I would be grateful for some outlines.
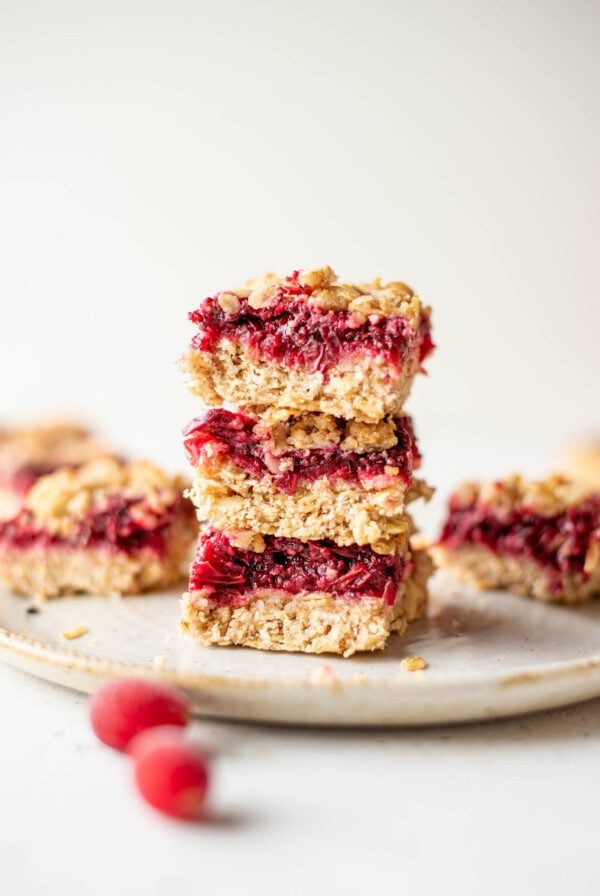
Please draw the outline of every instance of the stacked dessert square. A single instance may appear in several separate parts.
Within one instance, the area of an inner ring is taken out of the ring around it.
[[[391,632],[401,633],[425,606],[431,563],[427,554],[412,547],[413,523],[405,507],[417,497],[429,497],[430,489],[414,475],[421,463],[410,418],[402,410],[414,378],[433,347],[430,334],[430,312],[404,283],[340,284],[330,267],[279,277],[272,276],[205,299],[189,318],[199,329],[181,363],[188,386],[210,408],[184,429],[184,446],[195,473],[190,495],[205,526],[200,534],[183,608],[182,627],[204,644],[243,645],[262,649],[350,655],[356,652],[383,648]]]

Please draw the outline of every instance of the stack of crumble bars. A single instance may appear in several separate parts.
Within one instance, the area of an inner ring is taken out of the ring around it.
[[[260,649],[349,655],[384,648],[391,631],[401,634],[425,607],[431,563],[427,553],[410,546],[414,528],[405,506],[417,497],[429,497],[431,489],[413,475],[421,463],[410,418],[401,411],[415,376],[432,349],[429,311],[403,282],[342,285],[329,267],[278,278],[273,275],[204,300],[189,318],[199,328],[182,362],[187,385],[210,409],[189,424],[184,432],[185,451],[195,471],[191,496],[200,520],[208,520],[200,534],[183,608],[182,628],[204,644],[241,645]]]

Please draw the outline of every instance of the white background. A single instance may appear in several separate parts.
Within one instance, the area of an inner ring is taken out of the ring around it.
[[[329,263],[346,279],[381,276],[408,280],[433,306],[438,351],[411,402],[431,481],[445,484],[471,474],[502,474],[519,465],[534,473],[556,463],[569,439],[600,430],[599,387],[600,3],[581,0],[301,2],[0,0],[0,412],[3,421],[63,413],[82,414],[122,447],[182,467],[179,432],[198,406],[182,389],[175,363],[192,333],[185,314],[203,296],[264,272]],[[597,703],[526,721],[426,733],[321,734],[216,726],[212,734],[225,749],[216,803],[223,817],[204,828],[179,828],[151,815],[130,795],[125,764],[95,745],[87,727],[84,700],[6,669],[0,677],[4,724],[1,746],[0,888],[10,896],[50,892],[103,894],[230,892],[298,893],[347,891],[474,895],[598,893],[597,837],[599,709]]]
[[[203,296],[267,271],[329,263],[346,279],[381,276],[408,280],[432,306],[439,349],[411,402],[432,481],[474,473],[503,474],[533,458],[531,473],[553,464],[570,438],[600,430],[599,387],[600,63],[600,5],[596,2],[468,2],[326,2],[243,2],[2,0],[0,7],[0,252],[2,417],[31,419],[41,412],[82,413],[122,447],[182,465],[179,432],[198,406],[183,390],[175,362],[193,333],[185,315]]]

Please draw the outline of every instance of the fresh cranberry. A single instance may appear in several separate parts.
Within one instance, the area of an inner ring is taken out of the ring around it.
[[[180,729],[172,726],[164,726],[140,733],[131,744],[130,752],[133,759],[135,780],[138,788],[145,800],[155,808],[172,817],[191,820],[200,818],[203,814],[210,777],[207,757],[200,748],[184,738]]]
[[[141,732],[147,729],[163,725],[185,726],[189,718],[189,708],[186,696],[174,687],[166,683],[140,678],[123,678],[111,681],[101,687],[92,697],[90,703],[90,718],[92,727],[98,738],[107,745],[119,750],[125,750],[132,739]]]
[[[327,541],[302,542],[298,539],[264,536],[265,550],[260,553],[241,549],[234,546],[223,532],[210,530],[200,537],[195,558],[190,569],[190,591],[209,589],[211,598],[221,603],[236,603],[248,591],[265,588],[287,591],[291,593],[325,591],[346,599],[372,597],[381,599],[388,604],[394,604],[397,589],[407,571],[406,561],[396,554],[378,554],[371,547],[354,545],[342,547]]]

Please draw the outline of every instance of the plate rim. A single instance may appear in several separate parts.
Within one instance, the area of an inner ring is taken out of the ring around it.
[[[338,691],[349,691],[369,689],[394,690],[421,687],[426,675],[428,687],[442,690],[470,682],[480,687],[509,688],[567,678],[598,674],[598,695],[600,698],[600,652],[577,660],[567,660],[512,667],[510,672],[503,673],[499,670],[492,670],[476,675],[469,671],[449,672],[440,678],[434,668],[412,673],[399,673],[397,678],[381,675],[367,676],[359,672],[345,676],[316,676],[317,668],[303,675],[267,677],[260,675],[241,676],[237,674],[223,675],[199,672],[195,673],[184,672],[164,666],[116,660],[51,644],[0,625],[0,658],[6,658],[6,653],[19,655],[39,663],[45,663],[66,669],[71,668],[95,676],[100,680],[120,674],[150,676],[167,680],[184,688],[217,687],[224,689],[243,688],[250,690],[267,687],[272,690],[307,689],[323,688]],[[323,665],[327,666],[329,654],[322,654]]]

